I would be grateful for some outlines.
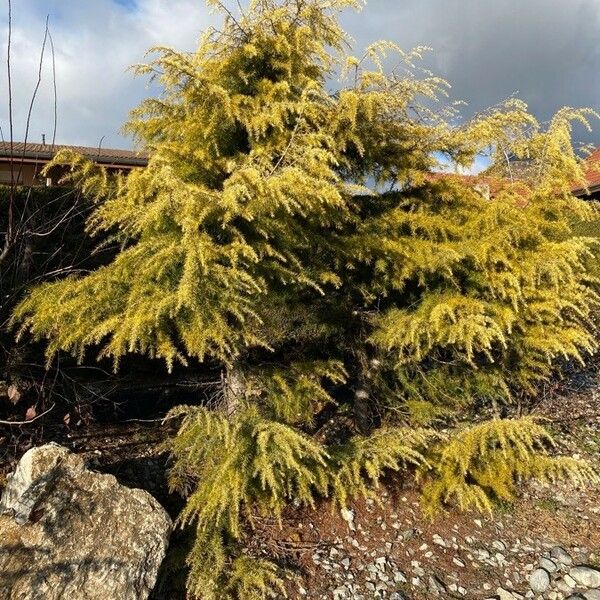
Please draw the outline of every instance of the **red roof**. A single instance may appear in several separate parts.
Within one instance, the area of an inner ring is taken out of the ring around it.
[[[587,183],[587,190],[578,184],[572,190],[575,195],[585,195],[594,191],[600,188],[600,148],[598,148],[590,154],[586,160],[586,162],[594,166],[585,171],[585,175]]]
[[[485,197],[489,199],[493,199],[499,195],[502,191],[509,188],[519,196],[517,202],[518,206],[523,207],[527,204],[527,199],[530,195],[530,191],[528,187],[519,181],[512,183],[507,179],[495,176],[483,175],[455,174],[455,173],[438,172],[430,174],[431,179],[455,178],[463,182],[477,190]]]

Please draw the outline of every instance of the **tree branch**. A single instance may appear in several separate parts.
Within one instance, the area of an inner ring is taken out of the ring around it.
[[[28,425],[32,423],[41,418],[49,413],[55,408],[56,404],[54,403],[51,407],[39,415],[29,420],[25,421],[8,421],[0,420],[0,425],[13,426],[19,426]]]

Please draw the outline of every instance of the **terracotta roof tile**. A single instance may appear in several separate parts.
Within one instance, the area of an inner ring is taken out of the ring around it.
[[[586,172],[585,175],[587,182],[587,186],[590,191],[596,188],[600,187],[600,166],[600,148],[597,148],[587,157],[586,162],[590,164],[596,163],[593,168],[589,168]],[[585,189],[578,184],[572,190],[575,195],[585,195]]]

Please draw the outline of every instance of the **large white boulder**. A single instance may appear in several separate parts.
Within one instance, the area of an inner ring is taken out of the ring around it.
[[[82,458],[55,444],[30,449],[21,459],[0,500],[0,587],[2,598],[8,600],[145,600],[155,585],[159,568],[165,555],[172,526],[171,519],[158,502],[145,491],[123,487],[112,475],[99,474],[88,470]]]

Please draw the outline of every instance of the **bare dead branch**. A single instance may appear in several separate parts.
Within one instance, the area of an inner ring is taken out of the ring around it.
[[[56,404],[54,403],[51,407],[39,415],[29,420],[25,421],[8,421],[0,420],[0,425],[13,426],[21,426],[28,425],[36,421],[51,412],[55,408]]]
[[[14,175],[14,138],[13,115],[12,88],[11,51],[12,39],[12,1],[8,0],[8,31],[7,54],[8,97],[9,121],[10,151],[9,161],[10,175],[10,185],[7,229],[2,251],[0,253],[0,264],[5,260],[10,251],[12,240],[12,230],[13,210],[15,186]]]
[[[41,48],[38,70],[38,77],[31,99],[27,115],[23,149],[21,159],[21,163],[17,180],[19,180],[22,172],[26,150],[30,127],[31,118],[35,102],[40,85],[41,85],[42,77],[43,62],[49,30],[49,15],[47,15],[46,20],[44,36]]]
[[[56,72],[56,68],[55,49],[52,36],[50,30],[48,30],[48,37],[50,42],[52,62],[53,91],[54,97],[54,111],[52,143],[52,149],[54,149],[55,144],[56,140],[58,117],[57,83]]]

